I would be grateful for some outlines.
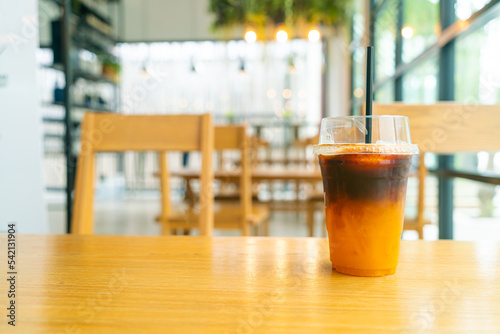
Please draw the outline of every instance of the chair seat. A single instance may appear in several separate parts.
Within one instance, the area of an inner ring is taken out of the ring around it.
[[[215,209],[214,228],[241,228],[240,223],[242,218],[241,213],[241,209],[239,203],[221,203],[220,205],[216,205]],[[247,223],[252,225],[257,226],[266,221],[269,217],[269,209],[267,205],[263,204],[253,204],[251,214],[247,218]]]
[[[242,219],[241,212],[241,207],[239,203],[231,203],[223,202],[214,205],[214,228],[225,229],[240,229],[241,227],[240,223]],[[197,228],[198,218],[197,210],[183,210],[178,208],[174,208],[173,212],[168,219],[169,227],[172,228],[181,228],[188,229]],[[269,209],[267,205],[263,204],[254,204],[252,207],[252,212],[247,218],[247,223],[257,226],[266,221],[269,217]],[[156,221],[162,221],[158,216]]]
[[[309,194],[307,198],[307,201],[322,202],[324,202],[324,193],[322,192],[314,192],[310,194]]]
[[[405,218],[404,223],[404,230],[414,230],[418,231],[420,226],[417,220],[415,219],[411,219]],[[430,224],[432,224],[432,222],[428,220],[424,220],[423,224],[421,225],[424,226]]]
[[[214,200],[219,201],[234,201],[239,200],[240,196],[239,192],[229,191],[223,191],[214,195]],[[252,201],[258,201],[258,191],[252,191]]]
[[[302,200],[297,201],[295,200],[271,200],[273,201],[262,202],[260,203],[265,203],[269,205],[270,211],[289,212],[297,212],[306,211],[311,208],[323,208],[323,201],[319,202],[310,202]]]

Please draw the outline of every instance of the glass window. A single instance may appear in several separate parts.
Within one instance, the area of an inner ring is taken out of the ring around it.
[[[403,62],[407,63],[411,61],[423,52],[429,46],[436,42],[440,30],[439,19],[439,0],[403,0],[403,28],[401,32],[403,39]]]
[[[500,17],[489,22],[482,28],[463,38],[458,39],[456,43],[455,96],[455,100],[466,103],[493,104],[500,102],[500,67],[498,45],[498,36],[500,36]]]
[[[375,94],[374,98],[376,102],[381,103],[387,103],[394,102],[395,98],[395,88],[394,81],[390,81],[385,84],[378,89]]]
[[[389,2],[383,10],[379,13],[375,23],[375,80],[378,81],[393,75],[395,71],[395,45],[397,12],[398,0],[389,0]]]
[[[470,16],[490,2],[490,0],[456,0],[455,7],[455,13],[457,18],[461,20],[467,20]]]
[[[471,34],[457,40],[456,45],[455,92],[455,100],[467,104],[495,104],[500,103],[500,63],[498,60],[498,37],[500,34],[500,17],[489,22],[483,27],[477,30]],[[500,162],[495,160],[495,155],[491,153],[485,153],[482,164],[475,154],[460,155],[456,162],[456,166],[461,169],[491,171],[500,173]]]
[[[438,91],[437,87],[438,65],[437,57],[432,59],[427,61],[413,70],[404,75],[403,80],[403,101],[407,103],[417,103],[430,104],[436,102],[438,97],[437,95]]]
[[[377,6],[384,5],[383,10],[377,14],[375,26],[375,36],[376,58],[375,75],[377,83],[392,76],[395,70],[395,41],[400,35],[403,39],[402,62],[408,63],[414,60],[436,42],[441,32],[440,23],[440,0],[402,0],[403,16],[403,23],[401,31],[397,30],[398,0],[377,1]],[[455,45],[455,76],[440,84],[454,85],[456,102],[467,104],[500,104],[500,67],[498,43],[500,34],[500,15],[473,32],[465,34],[457,39]],[[455,220],[455,238],[461,240],[477,240],[498,239],[497,228],[500,215],[500,188],[493,185],[456,178],[454,182]],[[403,102],[410,104],[432,104],[438,101],[439,84],[438,79],[439,65],[437,52],[423,62],[403,74]],[[459,170],[500,174],[500,152],[478,152],[480,153],[455,154],[454,167]],[[466,20],[490,3],[492,0],[456,0],[455,11],[457,20]],[[376,89],[375,100],[380,103],[390,103],[394,101],[395,93],[395,81],[391,80]],[[429,174],[426,195],[431,196],[436,204],[437,179]],[[425,215],[433,221],[437,221],[437,205],[429,205]],[[437,155],[429,153],[425,155],[427,167],[436,166]],[[408,188],[409,198],[416,195],[416,185],[410,180]],[[414,212],[415,202],[410,200],[406,211],[410,213]],[[429,232],[437,237],[437,230],[427,225]],[[479,230],[473,225],[477,223],[482,225]],[[356,78],[352,79],[356,88]]]
[[[353,53],[352,76],[353,84],[353,93],[352,91],[353,99],[352,111],[355,115],[365,99],[365,84],[366,86],[365,64],[366,58],[365,60],[366,53],[364,48],[360,47],[355,49]]]
[[[322,43],[296,39],[282,44],[275,42],[249,44],[243,41],[215,42],[176,42],[128,44],[122,44],[118,47],[122,65],[121,93],[123,110],[136,113],[155,111],[161,113],[198,113],[206,111],[213,113],[217,119],[227,120],[236,118],[246,120],[251,118],[280,119],[288,119],[315,124],[319,123],[321,115],[321,69]]]
[[[500,17],[486,23],[483,27],[464,37],[457,39],[455,46],[455,100],[465,104],[495,104],[500,103],[500,67],[498,47],[498,37],[500,33]],[[488,223],[498,222],[500,215],[500,198],[498,194],[498,188],[493,185],[465,180],[457,179],[455,183],[456,195],[455,203],[457,208],[456,212],[461,216],[460,221],[472,222],[474,217],[479,217],[484,227],[480,232],[483,240],[491,239],[496,225]],[[488,152],[478,152],[480,153],[457,154],[455,158],[455,167],[460,170],[483,172],[489,172],[495,174],[500,174],[500,153]],[[466,19],[472,12],[481,8],[487,1],[470,1],[458,0],[457,5],[457,16],[461,19]],[[459,240],[470,240],[471,236],[459,228],[463,225],[455,223],[455,238]],[[460,14],[458,8],[467,4],[467,10]]]
[[[353,17],[352,36],[352,42],[350,47],[352,54],[352,94],[353,100],[351,113],[356,114],[358,111],[360,106],[364,100],[365,76],[365,49],[362,45],[365,34],[365,25],[363,11],[363,1],[357,0],[354,3],[356,13]]]

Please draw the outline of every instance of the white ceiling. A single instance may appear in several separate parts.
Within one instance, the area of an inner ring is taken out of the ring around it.
[[[112,3],[104,6],[100,3],[101,11],[111,18],[117,36],[120,41],[133,42],[204,40],[211,40],[223,38],[241,38],[243,31],[239,29],[235,29],[223,36],[221,32],[216,33],[211,29],[214,17],[208,10],[209,0],[121,0],[118,5]],[[40,29],[40,45],[49,45],[51,40],[50,29],[50,21],[59,17],[60,10],[54,2],[47,0],[39,0],[39,15],[41,20]]]
[[[216,39],[221,36],[216,34],[210,28],[215,17],[208,12],[209,0],[122,0],[123,12],[124,21],[122,25],[118,22],[119,33],[124,41],[155,41],[188,40],[205,40]],[[233,35],[236,37],[242,36],[234,30]]]

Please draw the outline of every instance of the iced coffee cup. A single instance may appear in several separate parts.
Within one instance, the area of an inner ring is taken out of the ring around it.
[[[359,276],[381,276],[395,274],[398,262],[400,243],[403,226],[407,181],[413,154],[419,153],[417,146],[412,144],[409,131],[408,118],[403,116],[347,116],[322,119],[319,145],[315,146],[315,152],[318,156],[323,180],[327,229],[332,267],[340,273]]]

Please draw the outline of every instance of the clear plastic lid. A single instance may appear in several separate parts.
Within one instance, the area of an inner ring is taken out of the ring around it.
[[[339,117],[334,117],[324,118],[321,123],[319,145],[314,146],[314,153],[320,155],[345,154],[353,153],[392,154],[415,154],[419,152],[417,145],[411,143],[411,139],[408,118],[404,116],[343,116]]]

